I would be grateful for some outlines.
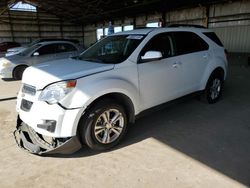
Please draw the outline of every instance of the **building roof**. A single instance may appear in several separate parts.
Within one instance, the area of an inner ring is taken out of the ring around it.
[[[62,0],[58,1],[52,0],[23,0],[23,2],[29,3],[51,14],[57,15],[59,17],[63,20],[71,21],[77,23],[94,23],[99,21],[112,20],[116,18],[127,17],[131,17],[135,16],[139,14],[145,14],[155,12],[162,12],[184,7],[191,6],[206,5],[216,3],[225,2],[229,0]],[[20,0],[4,0],[0,2],[0,16],[2,12],[7,5],[20,1]]]

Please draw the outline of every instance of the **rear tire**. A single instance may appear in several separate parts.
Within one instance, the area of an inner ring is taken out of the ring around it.
[[[99,151],[107,150],[113,147],[118,144],[125,135],[127,131],[127,116],[123,108],[124,107],[112,100],[107,100],[105,99],[92,107],[84,114],[81,120],[78,128],[78,132],[81,140],[83,144],[85,144],[90,148],[94,150],[101,150]]]
[[[23,75],[24,70],[28,67],[26,66],[19,66],[15,68],[13,72],[13,78],[16,80],[21,80]]]
[[[210,77],[207,83],[204,93],[204,97],[207,103],[208,102],[209,104],[213,104],[217,102],[221,98],[223,87],[223,78],[220,74],[216,73],[213,73]]]

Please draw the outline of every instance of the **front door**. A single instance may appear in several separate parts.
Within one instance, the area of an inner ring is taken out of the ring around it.
[[[56,44],[49,44],[42,46],[33,53],[32,64],[37,64],[53,60],[54,58],[55,60],[55,50]],[[38,55],[34,55],[37,51]]]
[[[163,54],[163,59],[146,62],[141,62],[139,61],[138,65],[139,83],[141,103],[142,110],[155,106],[179,97],[182,92],[183,88],[182,66],[180,62],[178,61],[178,57],[174,56],[173,45],[172,41],[171,34],[166,33],[162,33],[155,36],[148,42],[140,54],[141,57],[148,51],[159,51]]]

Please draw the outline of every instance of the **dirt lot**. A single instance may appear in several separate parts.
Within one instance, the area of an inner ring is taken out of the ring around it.
[[[85,148],[72,155],[60,155],[48,157],[41,157],[29,154],[21,150],[16,145],[11,132],[15,129],[15,97],[21,82],[6,82],[0,81],[0,163],[0,187],[71,187],[153,187],[220,187],[250,187],[250,68],[245,66],[234,66],[230,69],[230,78],[226,83],[224,97],[218,104],[209,105],[193,99],[186,100],[178,104],[172,105],[163,110],[151,114],[138,120],[131,128],[124,142],[112,151],[101,153],[95,153]]]

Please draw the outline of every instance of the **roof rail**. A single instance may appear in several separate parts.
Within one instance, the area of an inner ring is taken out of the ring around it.
[[[189,24],[170,24],[165,27],[171,27],[169,28],[176,27],[188,27],[201,28],[208,28],[206,27],[201,25]]]
[[[149,27],[141,26],[143,27],[138,26],[140,27],[135,27],[135,29],[153,29],[158,27]]]

